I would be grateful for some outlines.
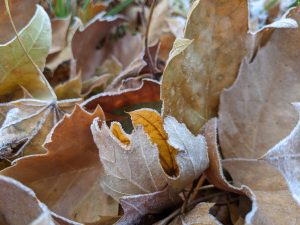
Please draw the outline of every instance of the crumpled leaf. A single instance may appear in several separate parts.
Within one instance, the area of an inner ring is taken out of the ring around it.
[[[169,137],[168,142],[171,146],[176,148],[178,152],[176,159],[179,169],[179,176],[175,178],[168,176],[164,171],[159,161],[159,151],[156,145],[153,145],[141,126],[137,127],[130,136],[130,144],[127,146],[121,143],[110,131],[107,125],[104,122],[100,130],[96,119],[91,127],[95,143],[99,149],[100,159],[104,167],[105,175],[102,184],[103,190],[117,200],[124,196],[150,193],[160,191],[169,184],[177,191],[180,191],[198,177],[208,167],[208,159],[206,149],[206,143],[202,135],[195,136],[190,133],[184,124],[180,124],[174,118],[169,117],[165,119],[164,128]]]
[[[242,63],[238,77],[234,85],[229,89],[224,91],[221,97],[219,115],[220,118],[219,123],[220,143],[222,148],[222,152],[225,158],[237,157],[252,158],[259,158],[269,149],[290,133],[297,121],[297,114],[290,103],[298,101],[300,97],[299,87],[300,77],[298,73],[299,65],[295,59],[298,54],[297,48],[295,44],[300,37],[300,29],[289,29],[275,29],[271,34],[265,46],[261,47],[252,62],[245,60]],[[300,21],[299,7],[290,13],[291,18]],[[256,35],[262,35],[268,31],[263,30]],[[284,22],[287,19],[283,18]]]
[[[163,125],[163,121],[161,117],[157,111],[146,109],[140,109],[130,112],[129,112],[133,124],[136,129],[139,126],[143,126],[145,132],[148,136],[153,144],[157,144],[156,145],[159,151],[160,162],[165,172],[171,176],[178,175],[179,172],[175,157],[176,157],[177,151],[171,146],[167,143],[168,138],[167,134],[164,130]]]
[[[239,65],[246,52],[245,40],[247,35],[248,27],[248,23],[247,0],[237,0],[231,1],[221,0],[198,0],[193,3],[186,25],[184,39],[180,39],[175,42],[166,67],[164,71],[162,85],[162,99],[164,103],[164,116],[170,115],[185,123],[190,130],[194,133],[198,133],[200,129],[205,122],[216,115],[218,109],[220,92],[226,87],[232,84],[237,74]]]
[[[65,116],[63,120],[57,124],[48,137],[45,147],[48,150],[46,154],[25,157],[17,160],[15,165],[2,171],[1,174],[15,178],[34,190],[38,198],[48,206],[51,210],[60,215],[79,222],[93,222],[98,220],[100,215],[115,216],[118,212],[118,203],[105,194],[103,192],[99,184],[102,171],[98,156],[98,149],[94,143],[90,129],[90,125],[95,117],[103,118],[103,111],[98,107],[92,115],[77,106],[71,115]]]
[[[12,159],[17,156],[41,153],[45,153],[45,149],[42,146],[48,134],[52,128],[63,116],[65,112],[71,112],[76,102],[80,102],[80,99],[72,99],[65,101],[52,102],[33,99],[20,99],[12,102],[0,104],[0,122],[1,126],[0,131],[0,158]]]
[[[27,52],[25,52],[16,36],[11,40],[0,45],[0,69],[1,73],[0,80],[0,90],[1,96],[3,96],[13,92],[22,86],[28,90],[34,97],[41,99],[55,99],[55,95],[40,71],[44,68],[45,62],[51,43],[51,26],[49,17],[42,7],[37,5],[35,14],[25,27],[18,33],[20,39]],[[30,61],[28,55],[33,59],[34,64]],[[1,14],[6,12],[0,12]],[[7,24],[9,22],[3,22]]]
[[[266,161],[277,168],[278,168],[285,178],[287,182],[292,195],[300,206],[300,172],[299,168],[300,162],[300,153],[299,155],[300,147],[299,143],[300,137],[299,138],[300,132],[300,122],[298,121],[297,125],[293,130],[287,137],[282,140],[267,152],[261,159]],[[300,104],[295,102],[294,106],[299,114],[300,112]]]
[[[180,197],[174,193],[175,192],[168,186],[161,191],[159,191],[152,193],[140,195],[125,196],[120,199],[120,203],[124,211],[124,215],[116,224],[120,225],[135,224],[141,224],[143,220],[149,223],[149,219],[143,218],[148,214],[153,215],[161,213],[163,210],[177,206],[182,202]]]
[[[112,121],[110,120],[117,121],[124,120],[129,115],[124,111],[131,111],[137,108],[148,107],[149,105],[153,105],[157,108],[160,108],[161,104],[160,103],[160,85],[158,82],[151,80],[143,80],[142,84],[138,88],[122,90],[122,91],[114,93],[107,92],[96,95],[88,99],[81,104],[84,108],[90,111],[94,110],[99,104],[105,113],[106,121]]]
[[[0,187],[1,185],[0,194],[0,224],[7,224],[22,225],[26,224],[33,225],[53,225],[55,224],[51,217],[51,215],[49,211],[45,205],[39,201],[32,190],[20,183],[10,178],[4,176],[0,176]]]

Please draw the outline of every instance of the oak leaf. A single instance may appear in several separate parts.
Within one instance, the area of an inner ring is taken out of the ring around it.
[[[99,185],[102,168],[98,156],[98,149],[94,143],[90,129],[90,125],[95,117],[103,118],[103,111],[98,107],[93,114],[89,114],[77,105],[71,115],[67,115],[57,124],[48,137],[45,147],[48,150],[46,154],[25,157],[18,160],[16,160],[16,164],[2,171],[1,174],[15,178],[34,190],[38,198],[48,206],[51,210],[60,215],[79,222],[92,222],[97,221],[99,216],[115,216],[118,212],[118,203],[104,193]]]
[[[190,130],[195,134],[199,132],[201,128],[207,120],[215,116],[217,113],[219,102],[219,96],[223,88],[230,86],[233,82],[237,74],[240,62],[246,53],[246,48],[245,41],[248,29],[248,8],[246,0],[223,1],[215,0],[198,0],[193,3],[188,17],[183,40],[179,39],[174,45],[164,71],[162,83],[161,94],[164,105],[164,116],[170,115],[185,123]]]

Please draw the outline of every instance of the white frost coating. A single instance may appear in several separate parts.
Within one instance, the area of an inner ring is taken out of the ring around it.
[[[270,24],[265,26],[264,28],[298,28],[298,24],[294,19],[288,18],[284,18],[282,19],[281,19]]]
[[[164,128],[168,135],[168,143],[178,151],[176,158],[180,173],[179,182],[186,182],[181,179],[187,180],[191,180],[191,177],[198,178],[207,167],[208,169],[209,162],[207,150],[207,145],[204,136],[200,135],[194,136],[187,128],[185,124],[179,122],[173,117],[168,116],[164,120]]]
[[[293,197],[297,202],[300,206],[300,119],[296,126],[290,134],[276,145],[267,152],[262,158],[264,160],[268,162],[275,167],[282,173],[286,180]],[[294,103],[293,105],[298,112],[300,118],[300,103]]]

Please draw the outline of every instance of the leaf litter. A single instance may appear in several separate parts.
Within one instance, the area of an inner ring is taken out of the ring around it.
[[[298,72],[299,9],[298,1],[226,0],[195,0],[109,1],[63,1],[3,0],[0,4],[0,159],[0,224],[62,225],[97,224],[155,224],[159,225],[212,224],[274,224],[300,224],[299,125],[299,92],[300,82]]]

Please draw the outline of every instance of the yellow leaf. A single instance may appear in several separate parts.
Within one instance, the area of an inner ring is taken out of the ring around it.
[[[156,111],[148,109],[141,109],[129,113],[131,117],[134,127],[141,125],[143,126],[145,133],[149,136],[152,143],[157,145],[158,149],[159,149],[159,153],[161,164],[165,171],[170,175],[178,175],[178,167],[175,158],[177,153],[176,149],[169,145],[167,141],[168,139],[167,133],[163,130],[163,122],[161,117]]]
[[[112,123],[110,128],[113,135],[120,140],[123,144],[128,145],[130,144],[130,140],[129,139],[124,132],[120,124],[121,123],[115,122]]]

